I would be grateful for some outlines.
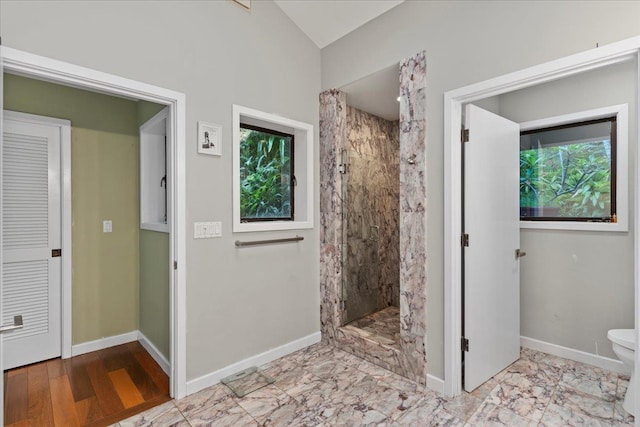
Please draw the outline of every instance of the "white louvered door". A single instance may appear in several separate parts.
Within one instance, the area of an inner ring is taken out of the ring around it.
[[[52,250],[61,248],[61,142],[60,127],[47,123],[38,124],[11,119],[5,112],[3,135],[3,158],[2,162],[3,184],[3,225],[2,324],[11,324],[15,315],[23,315],[23,328],[3,335],[3,370],[61,356],[61,257],[52,257]]]

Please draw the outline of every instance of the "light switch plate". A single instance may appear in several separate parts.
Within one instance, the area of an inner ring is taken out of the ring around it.
[[[194,238],[199,239],[221,237],[221,222],[194,222]]]
[[[103,223],[103,233],[111,233],[113,230],[112,220],[104,220]]]

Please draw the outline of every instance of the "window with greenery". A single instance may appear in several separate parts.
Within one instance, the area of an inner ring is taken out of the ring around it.
[[[520,149],[520,214],[522,220],[571,221],[616,222],[616,118],[613,117],[521,132]]]
[[[294,221],[294,135],[240,123],[240,208],[241,222],[285,220]]]

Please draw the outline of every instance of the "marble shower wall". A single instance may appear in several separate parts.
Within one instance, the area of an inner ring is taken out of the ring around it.
[[[346,300],[346,323],[389,306],[399,307],[400,292],[399,281],[399,122],[386,120],[347,105],[346,126],[346,142],[342,161],[347,164],[347,172],[343,177],[343,234],[346,238],[343,247],[343,283]]]
[[[425,53],[422,52],[400,63],[400,186],[399,206],[400,210],[399,238],[400,248],[400,344],[399,348],[378,343],[348,328],[342,328],[345,313],[340,304],[341,288],[342,209],[344,204],[341,196],[342,176],[338,170],[341,152],[347,142],[347,107],[345,94],[334,89],[323,92],[320,97],[320,245],[321,329],[323,340],[422,384],[426,384],[426,315],[426,160],[426,66]]]

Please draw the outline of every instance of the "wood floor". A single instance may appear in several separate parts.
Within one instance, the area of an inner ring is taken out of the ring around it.
[[[51,426],[106,426],[169,400],[169,379],[159,366],[138,342],[134,342],[64,360],[55,359],[4,372],[5,394],[4,410],[6,427]]]

